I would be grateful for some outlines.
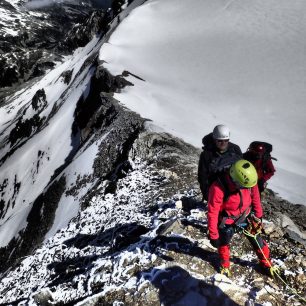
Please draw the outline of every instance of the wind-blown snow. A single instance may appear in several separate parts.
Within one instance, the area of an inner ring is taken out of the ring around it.
[[[211,131],[216,124],[222,123],[228,125],[232,132],[232,141],[240,145],[244,152],[247,148],[249,143],[254,140],[260,140],[272,143],[274,147],[273,155],[279,159],[275,164],[277,171],[269,186],[283,197],[295,203],[306,203],[306,141],[305,101],[306,93],[306,68],[305,61],[306,41],[304,33],[306,5],[306,1],[266,0],[244,1],[246,0],[224,1],[192,0],[188,1],[172,0],[165,1],[151,0],[135,10],[125,19],[112,35],[108,44],[104,44],[100,52],[100,59],[106,61],[104,65],[113,74],[117,75],[126,70],[146,80],[142,81],[132,76],[127,78],[136,86],[129,87],[114,96],[130,108],[172,133],[199,147],[203,136]]]

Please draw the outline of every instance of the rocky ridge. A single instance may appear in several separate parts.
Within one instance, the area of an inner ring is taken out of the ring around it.
[[[66,228],[60,230],[41,245],[39,240],[32,241],[26,259],[16,252],[18,260],[1,274],[0,291],[3,305],[29,304],[34,305],[60,305],[64,304],[93,305],[169,305],[196,305],[205,303],[211,305],[283,305],[284,300],[289,305],[302,305],[283,285],[262,275],[246,239],[234,239],[232,244],[233,264],[231,280],[218,274],[218,257],[215,249],[211,246],[207,237],[206,205],[201,202],[196,178],[199,150],[168,134],[154,132],[154,126],[123,107],[111,96],[112,90],[122,87],[125,81],[119,76],[113,77],[100,65],[93,78],[92,92],[88,96],[92,103],[90,108],[81,99],[75,111],[76,125],[81,131],[82,145],[87,146],[107,133],[107,140],[101,147],[93,165],[94,175],[78,181],[76,186],[67,190],[64,181],[60,183],[62,191],[74,196],[82,185],[95,178],[95,185],[82,200],[82,209]],[[270,244],[274,261],[286,271],[286,279],[291,286],[301,293],[305,285],[306,251],[300,217],[306,210],[285,202],[270,191],[264,197],[266,237]],[[298,227],[284,226],[279,214],[295,221]],[[54,196],[47,193],[43,202],[52,204]],[[97,91],[98,84],[103,84],[103,92]],[[30,241],[25,239],[21,249],[25,248]],[[48,228],[48,223],[42,221]]]
[[[70,69],[58,67],[61,72],[53,78],[52,73],[48,74],[45,79],[41,79],[34,85],[29,84],[23,89],[15,94],[6,98],[6,105],[1,109],[6,117],[0,136],[1,151],[0,156],[0,166],[6,170],[12,159],[19,154],[23,155],[23,148],[35,139],[37,144],[26,151],[32,150],[34,160],[28,163],[30,178],[21,182],[20,176],[24,176],[14,161],[9,172],[3,171],[0,181],[0,188],[2,197],[0,203],[0,213],[2,229],[13,218],[25,210],[26,227],[21,230],[6,244],[0,249],[1,267],[2,272],[21,257],[28,254],[43,241],[44,237],[52,226],[59,205],[65,198],[72,197],[78,206],[80,201],[101,178],[114,178],[123,166],[127,150],[143,124],[144,120],[132,112],[122,112],[117,102],[113,102],[109,93],[115,86],[118,90],[129,83],[121,77],[112,78],[102,69],[97,69],[97,52],[104,39],[104,33],[100,33],[102,38],[96,37],[84,48],[79,50],[70,59]],[[61,127],[61,112],[66,104],[75,105],[72,114],[72,126],[67,127],[68,135],[67,141],[72,143],[64,157],[63,162],[54,167],[49,178],[44,169],[56,162],[51,151],[57,147],[56,140],[50,137],[49,141],[56,141],[54,147],[40,145],[41,141],[46,142],[40,135],[45,133],[48,128],[52,128],[50,123],[54,118],[59,117]],[[95,162],[90,159],[87,164],[94,163],[86,174],[73,170],[78,158],[82,158],[88,152],[100,151],[101,158],[97,158]],[[32,189],[37,193],[31,200],[26,200],[22,194]],[[51,100],[54,90],[50,90],[50,85],[55,84],[58,98]],[[114,20],[109,26],[114,28],[118,21]],[[41,174],[43,179],[47,178],[45,185],[41,185]],[[90,88],[85,95],[82,86]],[[75,93],[72,99],[68,97],[71,91]],[[30,188],[26,184],[39,187]],[[66,222],[70,221],[68,214]],[[13,232],[12,228],[8,231]],[[39,224],[39,230],[36,229]]]
[[[284,305],[302,305],[282,284],[262,275],[257,265],[256,257],[245,239],[233,239],[232,247],[233,263],[231,279],[218,274],[218,257],[215,249],[211,246],[207,237],[206,207],[199,199],[196,177],[198,150],[168,134],[158,133],[144,129],[137,137],[129,151],[128,160],[130,167],[123,169],[114,181],[116,188],[110,189],[111,180],[103,180],[97,185],[96,192],[83,204],[83,209],[69,225],[59,231],[32,254],[24,259],[15,267],[2,274],[0,288],[2,299],[0,304],[59,305],[66,304],[89,305],[157,305],[161,303],[165,305],[228,305]],[[277,211],[265,219],[266,237],[271,247],[273,260],[286,271],[286,281],[301,293],[305,288],[306,253],[305,245],[286,236],[286,230],[277,221]],[[278,200],[271,192],[264,201],[265,210],[269,210],[271,202],[277,204]]]
[[[168,134],[156,132],[154,126],[136,114],[126,109],[112,97],[112,93],[132,85],[123,78],[130,72],[124,72],[118,76],[111,76],[96,59],[96,53],[92,53],[77,74],[67,69],[60,77],[65,85],[71,84],[86,72],[91,70],[90,89],[86,95],[80,96],[76,104],[71,139],[74,147],[64,164],[56,170],[44,192],[36,199],[27,220],[29,226],[7,247],[1,249],[0,304],[5,305],[158,305],[265,305],[301,305],[301,301],[280,283],[267,278],[257,267],[256,259],[246,241],[237,234],[232,244],[233,266],[231,280],[218,274],[218,263],[216,251],[209,243],[207,235],[206,205],[201,202],[196,176],[199,150]],[[273,192],[269,190],[264,199],[266,237],[270,244],[274,261],[285,270],[287,283],[304,295],[306,267],[305,228],[303,221],[305,207],[291,204],[277,197]],[[40,88],[35,94],[27,107],[22,108],[7,137],[1,139],[2,149],[4,144],[12,150],[10,154],[2,156],[2,164],[16,150],[45,128],[64,102],[55,103],[49,116],[43,116],[48,100],[45,89]],[[69,224],[45,239],[56,217],[56,210],[63,195],[75,198],[82,208]],[[70,178],[69,168],[75,162],[79,168],[82,162],[76,159],[93,145],[98,148],[89,174],[77,176],[73,182]],[[36,169],[48,159],[48,152],[38,151]],[[11,206],[13,206],[21,185],[16,176]],[[7,184],[4,180],[0,190],[4,192]],[[5,203],[1,203],[3,209],[0,213],[5,214]],[[83,187],[87,192],[81,193]]]

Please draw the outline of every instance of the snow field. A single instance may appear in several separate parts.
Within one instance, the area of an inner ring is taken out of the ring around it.
[[[305,203],[306,195],[306,159],[305,150],[306,122],[304,116],[306,109],[305,99],[306,95],[305,85],[306,73],[304,56],[306,45],[306,40],[304,36],[306,3],[300,0],[292,2],[284,0],[224,1],[193,0],[189,1],[171,0],[167,1],[151,0],[136,9],[120,24],[107,43],[103,45],[100,51],[100,59],[106,62],[103,65],[114,75],[120,75],[125,69],[143,79],[142,81],[131,76],[126,78],[134,84],[114,96],[124,104],[173,134],[200,148],[202,136],[211,132],[215,125],[223,123],[230,127],[233,142],[238,143],[244,152],[251,141],[260,140],[272,143],[274,147],[273,155],[279,159],[275,164],[278,173],[269,182],[271,188],[285,198],[294,203]]]

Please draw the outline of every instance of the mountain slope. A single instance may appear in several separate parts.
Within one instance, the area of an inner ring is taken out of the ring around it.
[[[82,200],[98,180],[112,172],[120,162],[126,146],[129,146],[130,139],[134,137],[133,133],[139,129],[142,124],[143,119],[135,120],[132,125],[128,117],[124,119],[106,97],[100,96],[102,89],[105,95],[113,87],[119,88],[129,83],[117,77],[113,80],[105,71],[98,69],[97,53],[104,39],[103,33],[96,36],[83,48],[78,48],[71,56],[67,55],[64,62],[58,62],[55,68],[35,82],[25,84],[20,90],[5,99],[5,105],[0,109],[1,127],[0,141],[1,145],[0,166],[1,170],[0,179],[1,200],[0,205],[0,249],[1,257],[6,259],[1,268],[2,270],[17,258],[27,253],[41,241],[49,230],[53,233],[68,222],[78,211]],[[122,17],[142,1],[136,1],[121,13]],[[118,17],[106,27],[112,31],[117,24]],[[95,157],[99,152],[101,160],[94,163]],[[120,120],[125,120],[123,125]],[[121,133],[123,126],[125,131]]]
[[[282,305],[284,300],[289,305],[300,305],[298,298],[287,288],[261,274],[253,254],[246,241],[237,234],[233,242],[233,276],[230,280],[218,274],[218,263],[216,251],[207,240],[206,205],[201,202],[196,175],[200,150],[169,134],[125,107],[113,97],[119,97],[142,84],[152,84],[135,73],[134,69],[126,70],[119,69],[113,76],[105,67],[113,67],[114,63],[105,63],[102,56],[112,33],[116,35],[116,27],[132,10],[131,17],[135,16],[132,9],[142,4],[142,0],[115,3],[120,14],[96,36],[101,19],[94,13],[81,25],[72,29],[66,42],[80,41],[85,44],[70,54],[63,55],[47,73],[22,85],[11,95],[6,94],[0,109],[0,245],[0,304],[7,305],[177,305]],[[277,197],[270,189],[264,199],[266,237],[270,244],[274,261],[285,270],[286,282],[303,294],[305,280],[305,206],[297,206]],[[121,47],[116,50],[124,57]],[[146,104],[147,100],[141,97],[141,103]],[[177,105],[171,110],[177,114]],[[156,42],[152,35],[152,48]]]
[[[90,197],[76,218],[50,238],[30,256],[24,259],[15,267],[2,274],[0,285],[1,303],[11,304],[25,303],[31,305],[47,304],[58,305],[157,305],[161,304],[166,305],[284,305],[301,305],[291,292],[278,283],[262,275],[256,263],[256,257],[248,245],[247,240],[235,235],[232,245],[233,262],[232,277],[229,279],[217,273],[218,259],[216,251],[210,244],[206,234],[207,227],[206,208],[197,198],[196,177],[198,150],[168,134],[148,131],[141,132],[129,152],[130,167],[123,170],[111,186],[108,180],[100,183],[94,195]],[[304,290],[306,249],[305,245],[287,240],[284,235],[286,230],[278,227],[275,211],[270,217],[275,223],[265,221],[265,226],[275,262],[287,271],[286,277],[289,284],[300,291]],[[265,201],[267,210],[270,210],[270,204],[276,201],[270,194]]]
[[[232,140],[246,150],[251,141],[260,140],[272,143],[274,147],[272,155],[279,159],[276,163],[277,174],[268,182],[272,189],[283,197],[295,203],[305,204],[306,195],[305,190],[306,183],[305,134],[306,129],[304,115],[306,110],[304,85],[306,78],[304,54],[306,45],[304,33],[306,5],[304,1],[266,1],[262,0],[250,1],[239,0],[233,1],[218,0],[213,2],[196,0],[182,2],[178,0],[161,1],[151,0],[132,12],[122,23],[100,51],[100,59],[106,62],[104,66],[114,75],[120,75],[124,70],[131,73],[125,78],[135,85],[114,96],[120,101],[143,116],[152,120],[167,131],[200,148],[202,136],[211,132],[214,126],[221,123],[230,126]]]
[[[42,76],[47,71],[54,67],[57,61],[61,60],[61,56],[71,54],[77,47],[84,46],[98,33],[108,31],[108,24],[111,20],[113,15],[117,15],[118,10],[105,10],[97,9],[95,5],[92,1],[66,1],[58,3],[56,1],[52,2],[50,6],[46,7],[38,4],[36,10],[34,4],[41,3],[37,1],[32,2],[18,1],[8,2],[4,0],[0,4],[1,15],[0,28],[0,65],[1,69],[0,76],[0,87],[6,87],[0,91],[1,96],[12,90],[12,86],[14,87],[34,78]]]

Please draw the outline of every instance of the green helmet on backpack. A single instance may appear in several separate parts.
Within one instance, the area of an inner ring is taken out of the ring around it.
[[[255,168],[249,161],[241,159],[236,162],[231,166],[230,171],[230,175],[233,181],[242,187],[249,188],[254,187],[257,183],[258,177],[257,172]]]

